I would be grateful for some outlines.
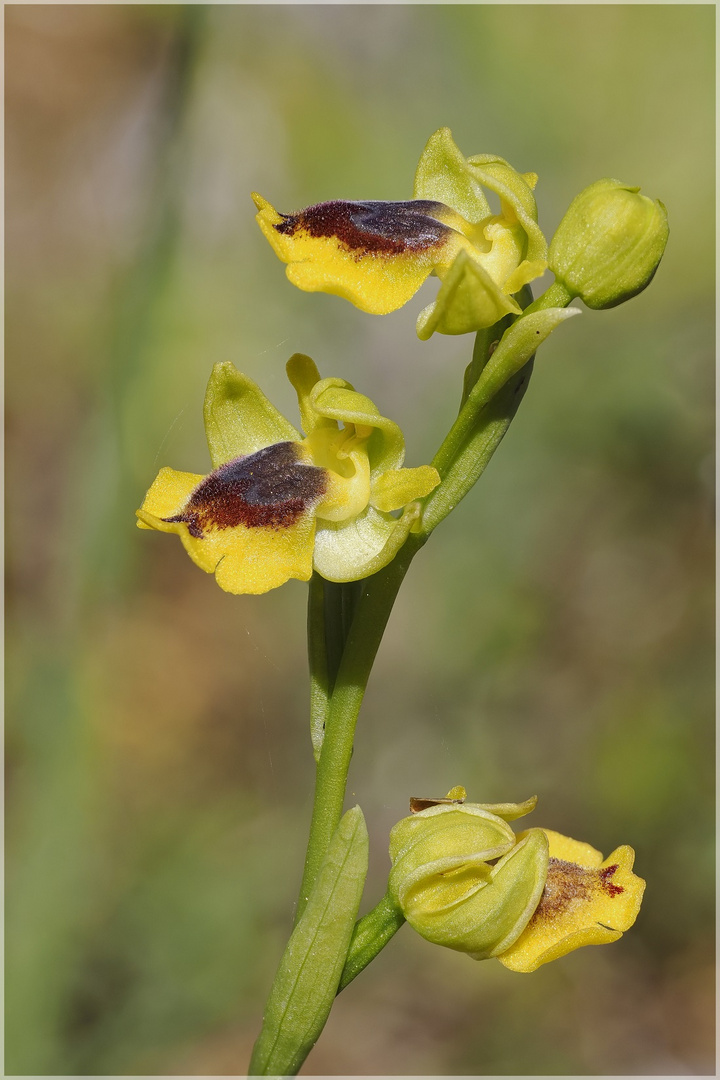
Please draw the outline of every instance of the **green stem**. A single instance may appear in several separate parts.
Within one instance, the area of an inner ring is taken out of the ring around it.
[[[317,769],[314,804],[304,871],[298,903],[298,918],[304,909],[330,840],[341,818],[357,718],[371,669],[397,594],[412,559],[426,539],[411,535],[392,562],[370,578],[365,579],[327,710],[325,733]]]
[[[311,736],[315,761],[319,760],[324,734],[330,699],[361,590],[361,582],[338,583],[327,581],[315,572],[309,582],[307,627],[310,682],[310,702]]]
[[[565,307],[578,295],[569,292],[563,284],[556,280],[543,294],[534,301],[524,310],[523,314],[526,315],[553,307]]]
[[[332,684],[329,668],[326,635],[325,580],[318,574],[313,572],[308,589],[307,629],[308,647],[308,658],[310,681],[310,716],[311,738],[316,762],[319,758],[323,739]]]
[[[338,993],[346,987],[380,952],[405,922],[405,917],[390,896],[386,894],[376,907],[356,923],[338,988]]]
[[[427,497],[422,519],[422,535],[426,537],[458,504],[472,488],[484,471],[506,433],[526,391],[532,371],[532,361],[529,361],[521,371],[503,387],[497,395],[482,411],[476,422],[475,430],[471,430],[455,449],[454,457],[445,465],[443,482]]]
[[[472,358],[465,371],[463,389],[461,401],[461,410],[481,375],[483,370],[489,359],[494,345],[498,343],[504,332],[512,321],[511,317],[507,317],[500,322],[491,327],[478,331],[476,335]]]

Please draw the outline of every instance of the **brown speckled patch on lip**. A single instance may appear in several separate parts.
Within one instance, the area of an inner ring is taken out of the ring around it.
[[[251,528],[269,528],[277,530],[291,527],[307,509],[315,505],[322,497],[326,489],[326,470],[300,463],[297,447],[291,442],[283,442],[263,449],[253,454],[230,461],[207,476],[195,489],[183,510],[175,516],[163,519],[168,522],[184,522],[191,535],[199,539],[210,529],[224,529],[242,525]]]
[[[625,891],[623,887],[616,885],[610,880],[619,867],[615,865],[597,870],[583,867],[566,861],[551,857],[549,862],[547,879],[542,896],[531,921],[538,919],[552,919],[568,910],[578,901],[587,900],[599,887],[611,898]]]
[[[367,254],[380,255],[400,255],[408,252],[419,253],[442,245],[452,230],[432,215],[445,208],[443,204],[426,200],[412,200],[404,202],[369,201],[365,202],[335,201],[318,204],[292,215],[282,215],[284,220],[273,227],[280,233],[291,236],[302,230],[313,237],[335,238],[348,250],[360,257]]]

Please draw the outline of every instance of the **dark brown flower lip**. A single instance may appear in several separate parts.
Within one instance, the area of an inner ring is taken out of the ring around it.
[[[285,529],[294,525],[303,514],[319,502],[326,490],[327,477],[324,469],[302,463],[297,445],[291,442],[283,442],[262,449],[254,454],[237,458],[223,465],[203,479],[195,489],[181,512],[163,520],[170,523],[181,522],[186,524],[191,535],[201,540],[208,530],[221,530],[242,525],[249,528]]]
[[[338,200],[314,205],[295,214],[282,215],[283,221],[273,227],[280,233],[291,237],[302,230],[312,237],[336,239],[343,247],[357,254],[400,255],[406,253],[420,253],[441,246],[453,230],[437,219],[436,215],[448,209],[441,203],[427,200],[412,200],[404,202],[367,201],[357,202]]]

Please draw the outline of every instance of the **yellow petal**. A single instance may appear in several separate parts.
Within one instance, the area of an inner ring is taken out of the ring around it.
[[[505,282],[503,287],[505,292],[509,295],[519,292],[522,287],[541,276],[547,268],[547,263],[543,260],[530,261],[524,260],[508,277]]]
[[[392,469],[380,474],[373,482],[371,494],[371,502],[380,511],[388,512],[399,509],[416,499],[426,496],[440,483],[440,476],[434,467],[425,465],[415,468]]]
[[[312,573],[312,556],[315,526],[313,513],[307,511],[292,526],[282,529],[237,527],[216,531],[209,531],[200,540],[190,535],[187,525],[177,522],[176,529],[188,554],[199,567],[209,573],[215,572],[217,584],[226,591],[235,594],[260,594],[285,583],[289,579],[309,580]]]
[[[545,829],[549,841],[550,861],[547,880],[541,900],[526,929],[511,948],[498,957],[505,966],[517,971],[529,972],[584,945],[608,943],[617,940],[634,922],[638,914],[646,882],[632,873],[634,851],[628,846],[617,848],[604,862],[600,852],[588,845]]]
[[[307,436],[318,426],[332,426],[332,423],[319,415],[313,406],[312,390],[321,379],[317,366],[312,359],[305,354],[295,353],[288,361],[286,365],[287,376],[297,394],[302,428]]]
[[[177,514],[185,504],[192,492],[205,477],[201,475],[177,471],[165,466],[160,471],[146,495],[141,508],[137,513],[139,528],[173,532],[177,530],[160,520]]]

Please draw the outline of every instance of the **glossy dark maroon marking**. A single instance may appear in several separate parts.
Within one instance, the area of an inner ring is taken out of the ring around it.
[[[211,473],[196,487],[182,513],[163,519],[168,522],[184,522],[192,536],[201,539],[206,530],[231,528],[240,525],[252,528],[285,529],[295,524],[302,514],[321,499],[326,489],[326,470],[300,463],[296,444],[284,442],[263,449],[251,455],[234,459]]]
[[[413,200],[404,202],[390,202],[372,201],[364,202],[334,201],[318,204],[292,215],[280,215],[285,219],[274,227],[278,232],[291,236],[302,230],[314,237],[335,237],[344,247],[360,256],[367,254],[396,255],[408,252],[421,252],[441,245],[452,230],[432,216],[434,212],[446,209],[441,203],[424,200]]]

